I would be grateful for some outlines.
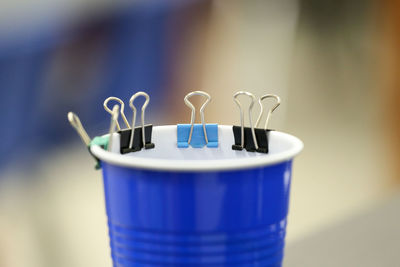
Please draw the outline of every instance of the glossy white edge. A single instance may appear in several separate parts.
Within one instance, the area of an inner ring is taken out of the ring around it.
[[[293,159],[296,155],[300,153],[304,146],[302,141],[296,137],[289,134],[277,131],[274,131],[274,133],[286,139],[292,144],[291,148],[282,152],[273,155],[267,154],[262,157],[241,158],[235,159],[211,160],[178,160],[156,159],[135,157],[135,161],[130,157],[125,157],[119,154],[109,152],[97,145],[90,146],[90,149],[94,156],[95,156],[102,161],[119,166],[137,169],[142,169],[162,171],[181,171],[185,172],[196,171],[226,171],[252,168],[257,167],[262,167],[272,165]],[[153,128],[160,127],[164,127],[177,126],[175,125],[166,125],[164,126],[156,126]],[[219,125],[219,127],[233,127],[228,125]]]

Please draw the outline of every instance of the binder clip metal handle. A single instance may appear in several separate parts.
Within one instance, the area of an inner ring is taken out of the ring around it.
[[[109,140],[108,145],[107,147],[108,151],[112,151],[113,134],[115,131],[116,126],[118,122],[119,112],[119,107],[118,105],[114,105],[113,110],[112,108],[112,113],[110,125],[109,132]]]
[[[204,115],[204,110],[205,108],[211,100],[211,96],[207,93],[203,91],[193,91],[185,96],[184,101],[187,106],[192,109],[191,116],[191,126],[188,141],[189,145],[192,139],[193,130],[195,118],[195,108],[193,104],[189,101],[189,98],[195,95],[198,95],[203,96],[207,98],[206,102],[201,106],[200,111],[201,121],[203,128],[205,140],[206,144],[208,144],[208,140],[205,122]]]
[[[109,101],[115,101],[119,103],[120,105],[120,113],[123,120],[127,128],[131,128],[127,119],[124,113],[124,102],[120,99],[116,97],[111,96],[106,99],[105,100],[103,104],[104,109],[113,116],[113,111],[107,106]],[[117,120],[116,122],[116,126],[119,132],[121,129],[121,128]]]
[[[71,125],[76,131],[84,143],[87,147],[90,145],[91,140],[85,129],[83,127],[79,118],[76,114],[72,112],[68,112],[68,114],[67,116],[69,121]]]
[[[234,94],[233,98],[235,102],[239,108],[240,112],[241,130],[241,144],[242,145],[238,146],[236,144],[231,147],[236,150],[241,150],[245,148],[244,145],[245,134],[244,123],[244,116],[242,106],[237,97],[241,95],[245,95],[250,97],[251,99],[251,103],[248,110],[249,118],[249,122],[251,130],[252,138],[254,145],[254,146],[257,151],[258,147],[258,146],[254,128],[251,117],[252,109],[254,105],[256,98],[252,93],[245,91],[238,91],[238,92]]]
[[[108,138],[99,137],[95,137],[92,141],[86,131],[82,125],[80,120],[78,116],[74,113],[69,111],[67,116],[69,121],[71,125],[76,131],[81,138],[87,148],[89,152],[96,161],[96,165],[95,167],[96,169],[100,169],[101,167],[99,159],[94,156],[90,151],[90,146],[94,144],[95,144],[99,145],[106,149],[108,142]]]
[[[129,149],[133,149],[134,138],[135,132],[136,116],[137,110],[133,103],[136,98],[140,96],[144,96],[146,100],[145,101],[141,109],[141,117],[142,139],[143,145],[145,149],[154,148],[154,144],[150,142],[151,143],[146,143],[145,124],[145,110],[148,104],[149,104],[150,98],[148,94],[144,92],[141,91],[134,94],[130,99],[129,104],[132,110],[133,110],[132,125],[131,138],[130,136]]]
[[[265,124],[264,126],[264,130],[267,130],[268,128],[269,123],[271,115],[279,106],[281,104],[281,100],[279,96],[272,94],[266,94],[259,98],[259,104],[261,109],[257,120],[256,123],[256,128],[258,128],[263,114],[264,113],[264,109],[262,103],[263,100],[265,99],[272,98],[276,100],[276,104],[270,109],[268,111]]]

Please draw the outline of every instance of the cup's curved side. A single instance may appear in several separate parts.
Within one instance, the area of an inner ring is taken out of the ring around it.
[[[208,266],[212,265],[225,266],[250,266],[256,264],[263,266],[281,266],[283,251],[289,200],[292,160],[273,165],[233,171],[193,172],[176,172],[128,168],[104,163],[103,172],[112,257],[117,266],[152,266],[185,265]]]

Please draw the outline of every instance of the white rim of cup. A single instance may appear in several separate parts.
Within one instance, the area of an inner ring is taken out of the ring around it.
[[[302,141],[295,136],[282,132],[274,131],[275,134],[288,140],[292,145],[290,149],[274,154],[264,154],[266,156],[258,157],[230,159],[212,160],[175,160],[151,158],[131,157],[125,157],[120,154],[113,153],[105,150],[98,145],[94,145],[89,148],[92,154],[102,161],[118,166],[138,169],[142,169],[162,171],[183,171],[187,172],[194,171],[225,171],[245,169],[260,167],[264,167],[276,164],[290,160],[300,153],[304,146]],[[154,126],[157,127],[169,127],[175,125],[166,125],[164,126]],[[219,125],[219,127],[233,127],[226,125]],[[244,149],[243,153],[247,153]]]

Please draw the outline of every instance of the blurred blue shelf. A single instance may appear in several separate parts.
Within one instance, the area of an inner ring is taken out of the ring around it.
[[[148,114],[156,112],[166,90],[166,72],[168,61],[166,55],[166,34],[167,20],[172,10],[181,7],[183,1],[172,1],[168,4],[162,1],[149,1],[148,4],[121,9],[106,16],[84,22],[80,25],[71,27],[55,23],[51,23],[25,34],[9,36],[0,34],[0,105],[5,115],[2,120],[5,126],[0,135],[3,144],[0,148],[0,167],[11,160],[21,158],[21,152],[39,152],[63,143],[71,136],[77,138],[67,122],[66,115],[68,111],[72,110],[79,114],[90,135],[101,134],[101,130],[107,128],[108,118],[101,104],[107,96],[114,95],[127,101],[132,93],[139,90],[145,90],[152,98]],[[92,71],[86,71],[93,66],[97,67]]]

